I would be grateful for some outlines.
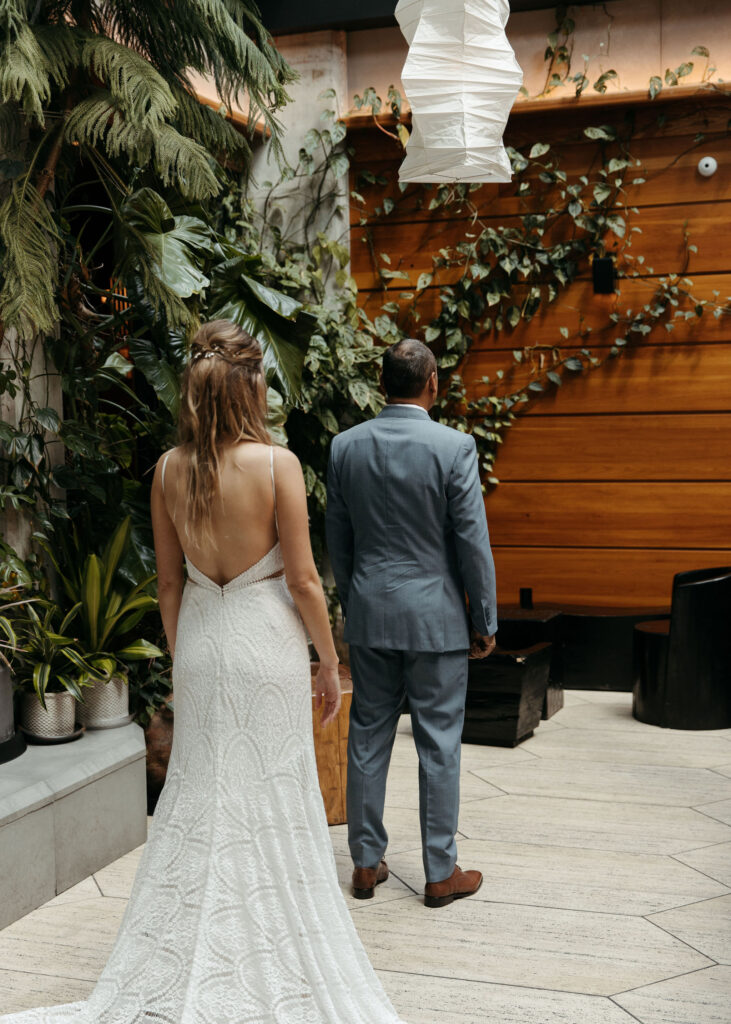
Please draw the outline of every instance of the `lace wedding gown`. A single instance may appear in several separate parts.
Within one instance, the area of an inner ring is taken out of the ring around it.
[[[304,627],[282,576],[272,578],[283,566],[278,542],[261,560],[221,588],[189,563],[178,627],[174,669],[175,725],[170,765],[115,946],[95,989],[86,1001],[2,1016],[5,1024],[400,1024],[369,962],[340,891],[317,776],[313,742],[309,655]]]

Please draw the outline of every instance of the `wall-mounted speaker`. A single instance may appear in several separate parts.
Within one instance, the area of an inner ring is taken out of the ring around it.
[[[616,281],[615,265],[613,259],[608,256],[603,257],[593,257],[592,266],[593,290],[595,294],[610,294],[615,291]]]

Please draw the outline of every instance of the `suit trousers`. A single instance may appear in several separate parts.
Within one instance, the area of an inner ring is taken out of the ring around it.
[[[423,862],[427,882],[441,881],[451,876],[457,857],[455,835],[458,825],[461,739],[467,686],[467,649],[440,653],[398,651],[350,645],[350,662],[353,684],[348,746],[347,804],[349,847],[354,864],[359,867],[376,867],[386,850],[388,838],[383,822],[387,774],[398,722],[407,696],[419,763],[419,801]]]

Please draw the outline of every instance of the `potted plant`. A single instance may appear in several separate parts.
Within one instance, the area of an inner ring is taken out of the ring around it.
[[[126,725],[130,720],[127,663],[158,657],[163,653],[157,646],[142,638],[133,639],[129,636],[146,613],[157,608],[157,599],[145,591],[156,578],[153,574],[137,582],[132,581],[119,570],[130,543],[131,521],[128,516],[117,527],[101,555],[91,553],[83,557],[75,530],[70,533],[72,542],[63,552],[63,563],[46,543],[46,550],[55,563],[60,582],[71,605],[70,617],[89,668],[81,680],[86,685],[78,711],[80,721],[89,728],[110,728]]]
[[[82,732],[76,725],[77,701],[82,699],[81,689],[93,674],[93,669],[80,651],[77,639],[67,635],[66,631],[77,609],[73,609],[56,624],[61,617],[60,609],[54,602],[41,598],[27,602],[13,623],[13,630],[15,634],[13,668],[15,686],[21,693],[21,727],[27,736],[37,739],[60,741],[74,738]]]

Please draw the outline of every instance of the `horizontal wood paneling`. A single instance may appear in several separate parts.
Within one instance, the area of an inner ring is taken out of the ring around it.
[[[690,203],[647,208],[632,217],[631,224],[640,227],[642,231],[633,247],[633,254],[644,255],[646,272],[655,274],[678,273],[715,273],[731,270],[731,233],[718,229],[731,220],[731,202]],[[386,222],[371,225],[368,230],[356,228],[351,232],[351,271],[360,289],[378,288],[379,280],[374,268],[371,250],[375,253],[377,268],[403,272],[409,275],[412,287],[416,285],[420,273],[433,271],[433,257],[442,249],[450,250],[474,231],[466,220]],[[569,218],[564,218],[543,238],[553,241],[565,239],[570,231]],[[462,274],[461,267],[440,272],[440,280],[447,282],[457,280]],[[686,232],[697,253],[690,253],[686,267],[684,238]],[[498,221],[505,226],[515,226],[516,218],[507,215]],[[610,250],[621,243],[612,236],[607,239]],[[381,259],[380,253],[389,255],[390,265]]]
[[[531,546],[694,548],[720,548],[731,545],[731,482],[697,482],[660,483],[612,481],[591,483],[573,482],[502,483],[488,495],[486,502],[492,540],[498,545],[505,536],[511,544]]]
[[[579,376],[566,371],[563,386],[535,398],[505,435],[494,469],[502,483],[486,497],[501,602],[516,602],[520,586],[532,586],[536,602],[649,607],[669,604],[673,575],[681,570],[731,564],[731,317],[705,314],[701,319],[676,320],[672,333],[660,325],[623,355]],[[728,98],[704,93],[683,101],[591,109],[564,105],[558,110],[528,110],[511,116],[505,140],[525,152],[536,140],[551,143],[570,182],[598,175],[600,149],[582,134],[588,124],[610,123],[624,136],[632,120],[630,152],[639,163],[626,170],[624,203],[640,208],[629,220],[642,231],[632,234],[631,254],[644,257],[643,277],[620,279],[620,296],[594,296],[589,267],[530,323],[521,322],[515,330],[486,334],[480,324],[496,310],[474,308],[471,330],[476,342],[459,368],[471,398],[485,393],[480,377],[510,370],[502,391],[508,393],[531,379],[530,366],[514,364],[511,350],[535,346],[560,347],[565,355],[586,346],[604,359],[621,329],[606,325],[610,314],[638,309],[651,300],[660,275],[678,274],[692,278],[692,295],[706,301],[731,296],[731,234],[724,228],[731,220],[731,138],[727,134]],[[420,273],[433,271],[432,256],[479,232],[482,224],[514,226],[519,215],[557,203],[540,195],[518,197],[516,183],[484,186],[469,197],[477,204],[481,223],[474,225],[464,211],[427,210],[433,191],[410,185],[402,195],[396,182],[402,149],[376,129],[355,131],[354,175],[363,167],[385,176],[387,185],[358,184],[369,213],[390,194],[397,208],[363,227],[358,203],[352,205],[352,269],[360,290],[360,303],[375,317],[385,301],[399,303],[401,327],[417,337],[439,313],[439,288],[462,277],[462,267],[440,272],[436,283],[419,296],[416,319],[399,293],[413,290]],[[697,174],[698,159],[705,154],[716,156],[720,169],[708,180]],[[392,280],[383,290],[375,268],[406,271],[411,280]],[[570,218],[560,218],[543,240],[556,241],[571,229]],[[685,264],[684,233],[697,249]],[[610,235],[607,243],[621,255],[624,243]],[[609,144],[604,153],[617,156],[617,148]]]
[[[523,418],[507,432],[499,451],[495,471],[501,482],[536,480],[551,481],[628,480],[634,481],[671,480],[687,481],[712,479],[731,481],[731,414],[592,415],[542,416],[537,405],[536,415]]]
[[[591,281],[585,278],[575,281],[559,300],[545,307],[529,322],[521,320],[514,329],[506,329],[501,332],[479,333],[479,322],[473,326],[476,331],[473,350],[487,349],[491,350],[521,348],[525,346],[566,344],[558,329],[565,327],[570,331],[569,342],[577,343],[580,330],[592,329],[585,339],[587,347],[610,346],[620,331],[609,319],[611,313],[623,314],[628,310],[636,310],[651,301],[658,286],[657,278],[622,278],[619,282],[620,295],[595,295]],[[731,341],[731,316],[715,317],[711,310],[690,320],[672,317],[672,306],[669,318],[675,325],[671,333],[661,324],[643,339],[643,345]],[[408,313],[413,302],[399,297],[406,287],[402,285],[384,294],[383,290],[360,293],[360,304],[373,317],[377,316],[383,303],[395,301],[402,307],[402,322],[405,329],[418,332],[438,316],[441,305],[439,287],[428,287],[419,296],[414,308],[421,318],[417,320]],[[691,293],[697,301],[731,301],[731,272],[724,274],[701,275],[694,278]],[[714,297],[714,290],[720,293],[718,300]],[[483,316],[492,314],[488,307]]]
[[[693,135],[634,140],[631,144],[632,166],[623,171],[624,185],[623,202],[628,206],[644,206],[727,200],[731,189],[728,168],[731,163],[731,136],[716,133],[699,141]],[[352,201],[351,206],[351,222],[356,225],[364,214],[371,218],[387,196],[397,204],[391,213],[381,217],[383,221],[408,220],[445,220],[455,217],[455,207],[428,210],[430,199],[436,195],[436,186],[410,184],[403,193],[398,184],[398,158],[382,160],[380,139],[371,138],[362,142],[352,164],[354,185],[366,203]],[[536,182],[537,195],[533,197],[517,196],[517,182],[485,185],[469,194],[469,202],[481,216],[490,217],[520,214],[545,207],[545,185]],[[597,181],[601,150],[595,143],[559,145],[556,149],[559,167],[567,174],[569,184],[576,182],[582,174]],[[698,160],[707,153],[716,157],[720,168],[711,178],[704,178],[697,171]],[[358,176],[365,170],[386,178],[386,184],[370,184]],[[645,178],[644,182],[633,186],[633,179]],[[559,201],[557,193],[551,203]]]
[[[517,603],[520,587],[533,587],[533,602],[618,607],[645,607],[669,606],[673,577],[676,572],[731,564],[731,549],[684,550],[580,549],[547,547],[537,548],[495,546],[494,551],[499,603]]]
[[[562,388],[554,388],[529,404],[525,414],[610,413],[731,411],[731,344],[642,347],[610,360],[600,368],[578,374],[567,373]],[[478,382],[483,375],[493,376],[498,369],[511,367],[510,356],[503,352],[478,351],[469,353],[461,367],[470,398],[482,393],[482,387]],[[529,379],[526,368],[521,364],[506,379],[506,391],[511,391]],[[672,458],[672,449],[668,447],[668,458]]]

